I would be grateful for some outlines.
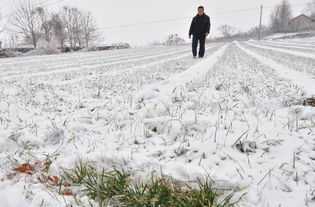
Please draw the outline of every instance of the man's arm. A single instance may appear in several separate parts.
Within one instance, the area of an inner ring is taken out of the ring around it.
[[[193,20],[192,20],[189,32],[189,38],[193,33],[195,24],[194,23],[194,17]]]
[[[210,17],[208,17],[207,30],[208,35],[210,32],[211,24]]]
[[[207,19],[207,24],[205,36],[207,37],[209,35],[210,31],[211,24],[210,19],[210,17],[207,17],[208,21]]]

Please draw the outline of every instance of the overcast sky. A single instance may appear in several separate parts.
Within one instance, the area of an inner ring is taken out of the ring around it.
[[[34,2],[50,2],[53,10],[63,5],[75,6],[92,12],[96,18],[100,26],[104,32],[105,42],[128,42],[133,45],[141,45],[149,43],[155,40],[162,41],[168,34],[177,33],[186,39],[192,16],[196,15],[197,6],[202,5],[205,7],[205,12],[210,16],[212,24],[211,36],[219,35],[216,29],[219,25],[225,24],[229,24],[239,29],[244,31],[254,26],[258,25],[259,19],[259,9],[247,11],[246,9],[259,7],[262,3],[265,7],[270,7],[282,1],[280,0],[204,0],[34,0]],[[289,0],[292,5],[294,15],[299,15],[303,10],[308,0]],[[12,8],[14,0],[0,0],[0,7],[3,14],[8,14]],[[180,20],[141,25],[116,28],[110,28],[117,26],[134,24],[155,21],[166,20],[168,19],[180,19]],[[263,24],[268,24],[270,13],[272,9],[265,8],[263,15]],[[235,12],[229,12],[243,9],[246,11]],[[222,12],[225,14],[217,14]]]

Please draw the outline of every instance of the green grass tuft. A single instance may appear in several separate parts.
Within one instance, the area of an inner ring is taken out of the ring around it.
[[[68,170],[64,170],[64,179],[71,183],[72,186],[80,186],[83,188],[82,193],[88,196],[99,204],[100,207],[106,207],[110,205],[112,207],[192,207],[234,207],[237,203],[231,201],[234,196],[234,192],[225,197],[219,204],[218,200],[219,194],[214,190],[213,186],[214,182],[208,178],[204,182],[199,179],[195,183],[197,187],[195,188],[190,185],[183,183],[179,184],[156,176],[153,173],[151,176],[146,182],[138,183],[132,180],[131,175],[123,170],[119,170],[115,168],[108,170],[103,169],[100,173],[96,168],[89,164],[85,164],[81,161],[76,164],[74,169]]]

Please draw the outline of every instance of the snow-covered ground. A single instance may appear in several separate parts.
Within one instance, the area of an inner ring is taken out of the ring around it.
[[[247,193],[238,205],[244,207],[294,207],[315,206],[315,107],[302,105],[303,100],[315,95],[315,39],[306,39],[302,41],[292,40],[236,42],[224,44],[211,44],[207,46],[207,57],[203,59],[191,59],[190,46],[144,48],[112,51],[15,58],[0,60],[0,207],[35,206],[64,206],[75,203],[73,196],[61,196],[57,190],[41,182],[38,174],[31,175],[14,173],[12,169],[26,162],[35,163],[49,158],[52,162],[48,175],[61,175],[61,168],[71,168],[78,159],[94,162],[96,166],[103,167],[117,165],[131,171],[135,178],[144,178],[153,171],[169,175],[178,180],[189,181],[209,174],[220,188],[226,190],[238,190],[239,195]],[[77,199],[88,205],[88,198],[77,194]]]

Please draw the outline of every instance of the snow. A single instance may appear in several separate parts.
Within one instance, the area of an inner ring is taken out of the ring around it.
[[[294,71],[287,69],[287,67],[265,57],[259,55],[248,50],[244,48],[238,44],[239,47],[245,52],[251,56],[262,62],[264,64],[276,70],[279,74],[281,76],[284,78],[290,79],[297,85],[303,88],[307,92],[310,97],[315,95],[315,79],[312,78],[308,75],[300,72]]]
[[[303,73],[309,74],[311,78],[315,75],[315,71],[314,70],[315,66],[315,62],[313,58],[311,58],[300,56],[294,55],[295,52],[299,52],[301,50],[293,49],[286,49],[287,52],[281,52],[274,50],[274,48],[276,49],[280,46],[270,46],[267,48],[257,47],[254,45],[246,44],[246,47],[250,48],[253,51],[263,56],[273,60],[280,64],[284,65],[289,69],[295,71],[299,71]],[[314,51],[312,51],[307,48],[303,49],[303,51],[304,55],[306,53],[310,55],[314,54]],[[289,51],[290,52],[292,52],[290,55]]]
[[[295,49],[299,51],[313,51],[314,53],[315,49],[314,50],[313,46],[309,45],[301,45],[299,46],[290,44],[289,42],[289,44],[280,42],[273,42],[275,41],[271,42],[272,41],[268,42],[267,41],[262,43],[267,46],[271,46],[279,48],[292,49],[292,50]]]
[[[216,62],[218,58],[220,58],[227,47],[227,45],[224,45],[217,51],[209,56],[204,60],[203,61],[198,63],[186,70],[178,74],[176,74],[172,76],[168,79],[164,81],[150,85],[147,86],[143,88],[143,92],[141,92],[137,95],[136,100],[139,101],[140,99],[153,98],[155,97],[160,98],[166,95],[171,96],[176,90],[178,88],[182,87],[187,83],[199,78],[199,79],[207,74],[208,70],[213,67],[213,66]]]
[[[307,57],[307,58],[311,58],[315,60],[315,56],[314,54],[304,53],[305,52],[292,51],[284,49],[280,49],[272,47],[259,45],[251,43],[247,43],[253,46],[258,47],[264,49],[269,49],[279,52],[289,54],[296,56]]]
[[[25,56],[35,56],[44,55],[59,54],[61,53],[61,51],[57,49],[53,48],[36,48],[38,49],[31,50],[28,52],[22,55]]]
[[[266,41],[263,43],[267,43],[280,46],[284,46],[296,48],[301,49],[308,49],[313,48],[313,44],[312,43],[308,44],[299,43],[284,41]]]
[[[169,175],[178,180],[189,181],[210,174],[216,185],[223,192],[239,189],[236,197],[246,193],[239,205],[246,207],[261,207],[276,206],[295,207],[314,206],[315,167],[314,163],[315,151],[315,107],[301,105],[303,100],[315,94],[313,51],[297,47],[303,47],[289,40],[281,41],[296,47],[277,48],[277,42],[235,42],[224,44],[211,44],[207,46],[207,56],[203,59],[192,59],[190,46],[158,47],[30,57],[22,57],[0,60],[0,206],[9,207],[24,206],[28,207],[43,206],[51,207],[71,205],[76,206],[76,201],[70,196],[61,196],[57,190],[38,181],[38,175],[18,174],[9,179],[12,169],[26,162],[42,161],[49,155],[53,161],[47,175],[60,175],[63,168],[72,168],[77,160],[91,161],[99,168],[117,165],[132,172],[135,179],[144,179],[153,171]],[[77,194],[76,199],[89,206],[88,198],[82,194]],[[309,42],[305,40],[303,44],[314,44]]]
[[[268,36],[263,39],[268,40],[273,40],[290,39],[288,40],[296,39],[300,40],[305,39],[310,39],[314,38],[315,34],[314,32],[310,31],[303,31],[305,32],[300,32],[282,33],[278,33]]]

